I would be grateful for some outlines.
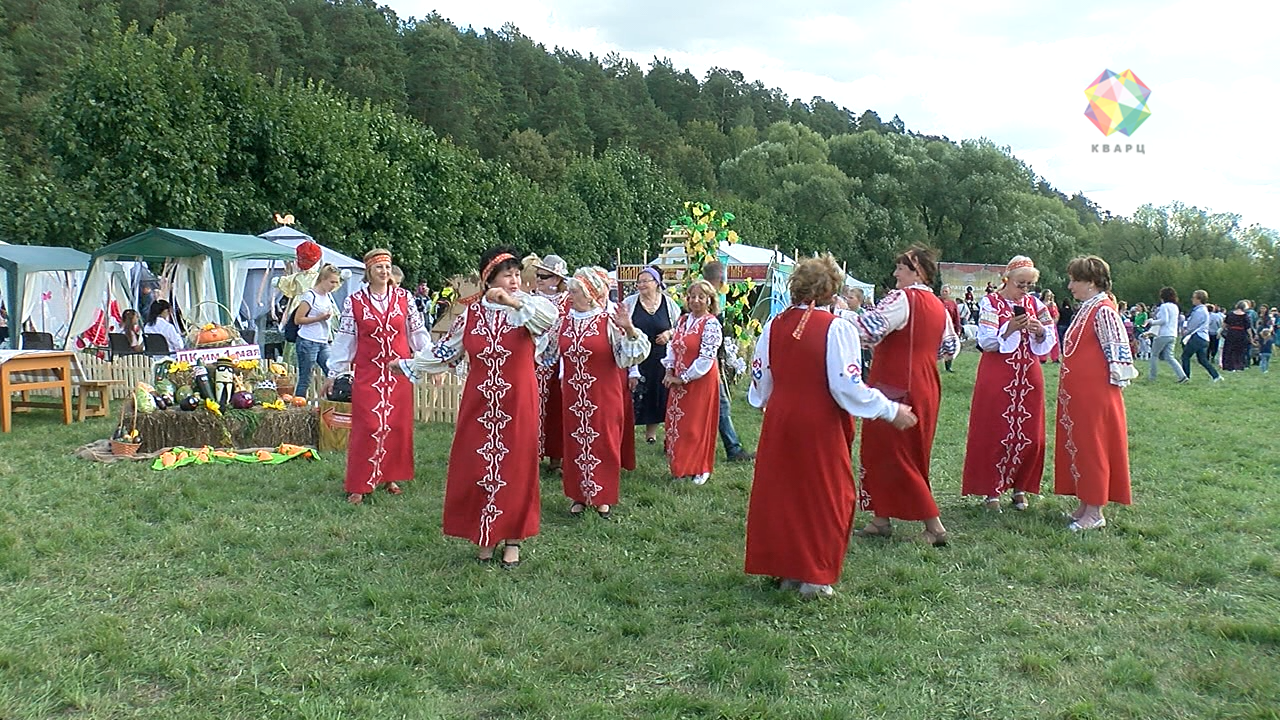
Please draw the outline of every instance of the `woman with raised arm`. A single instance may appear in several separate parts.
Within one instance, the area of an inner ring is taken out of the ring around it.
[[[745,572],[779,578],[782,589],[796,589],[806,598],[833,595],[832,584],[839,578],[847,549],[857,495],[851,467],[851,446],[855,435],[853,416],[885,420],[900,430],[916,423],[910,407],[892,401],[863,383],[860,345],[856,327],[832,314],[831,303],[845,276],[830,254],[798,262],[789,281],[792,306],[768,322],[757,344],[752,366],[748,402],[765,410],[747,516]]]
[[[540,520],[539,481],[539,403],[535,363],[541,339],[557,318],[557,308],[547,299],[521,291],[521,259],[511,248],[492,248],[481,256],[479,265],[482,293],[463,301],[465,309],[431,353],[420,354],[413,364],[414,375],[442,373],[466,360],[468,368],[447,470],[443,527],[445,535],[466,539],[477,545],[479,561],[492,561],[498,544],[505,541],[500,565],[506,570],[520,565],[520,542],[537,534]]]
[[[618,502],[620,474],[623,464],[623,440],[626,433],[635,434],[626,399],[626,389],[618,370],[636,366],[647,357],[650,347],[647,337],[634,326],[625,306],[618,305],[615,313],[607,312],[609,281],[607,270],[597,267],[580,268],[568,282],[571,307],[561,323],[559,341],[561,364],[560,382],[565,422],[563,441],[564,448],[563,491],[571,503],[569,514],[577,518],[588,508],[594,508],[602,519],[611,519],[612,506]]]

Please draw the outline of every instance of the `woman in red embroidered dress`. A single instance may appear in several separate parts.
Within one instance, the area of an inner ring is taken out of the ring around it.
[[[392,284],[392,265],[390,251],[377,248],[365,254],[367,284],[345,299],[329,362],[329,375],[324,388],[326,396],[336,376],[353,371],[351,410],[352,425],[348,446],[345,485],[349,503],[358,504],[383,483],[393,495],[401,492],[398,482],[412,480],[414,472],[412,380],[405,376],[406,362],[415,353],[430,348],[429,333],[409,292]]]
[[[538,533],[540,514],[538,473],[539,415],[535,358],[542,348],[537,346],[558,315],[550,301],[521,291],[521,262],[511,249],[495,248],[483,254],[480,264],[483,295],[464,301],[466,308],[431,354],[421,354],[412,366],[415,375],[441,373],[467,359],[468,370],[448,465],[442,529],[446,535],[466,539],[477,545],[481,562],[493,559],[498,542],[505,541],[501,561],[504,568],[514,568],[520,563],[520,541]]]
[[[1105,527],[1107,522],[1101,511],[1108,502],[1131,503],[1126,414],[1121,389],[1137,376],[1126,330],[1110,294],[1111,278],[1109,266],[1100,257],[1088,256],[1072,260],[1068,266],[1069,290],[1080,303],[1065,336],[1058,396],[1055,456],[1055,494],[1078,496],[1079,505],[1071,514],[1070,530],[1074,532]]]
[[[1044,467],[1044,455],[1046,446],[1044,384],[1040,358],[1057,345],[1052,316],[1043,303],[1028,293],[1040,276],[1032,261],[1024,256],[1016,256],[1008,263],[1000,289],[980,299],[977,342],[982,353],[973,392],[963,473],[962,494],[982,496],[989,511],[1000,512],[1000,496],[1011,488],[1013,509],[1027,510],[1027,494],[1039,494]]]
[[[561,470],[564,453],[563,443],[564,431],[559,377],[559,367],[555,353],[558,347],[559,330],[570,306],[569,294],[566,289],[567,263],[557,255],[548,255],[534,266],[536,277],[535,293],[551,302],[558,310],[558,317],[546,334],[547,347],[551,350],[536,369],[538,384],[540,408],[540,457],[548,458],[550,471]]]
[[[624,401],[628,393],[618,369],[636,366],[647,357],[650,345],[646,336],[635,328],[625,307],[612,315],[605,310],[608,300],[608,273],[601,267],[579,269],[568,282],[571,308],[561,324],[559,339],[561,366],[561,395],[563,402],[565,462],[563,468],[563,491],[572,502],[570,515],[578,516],[592,506],[603,519],[610,519],[612,507],[618,500],[620,474],[623,463],[623,439],[628,432],[634,435],[629,405]]]
[[[757,343],[748,398],[752,405],[765,408],[747,518],[745,572],[781,578],[782,589],[798,589],[805,598],[829,595],[841,572],[855,510],[856,491],[851,466],[851,447],[854,436],[853,416],[884,419],[900,430],[916,423],[910,407],[892,401],[863,383],[859,337],[853,325],[834,316],[829,307],[845,276],[830,255],[799,261],[789,280],[793,306],[769,321]]]
[[[919,421],[917,425],[900,433],[886,422],[864,421],[860,453],[862,481],[860,505],[874,513],[874,520],[856,533],[862,536],[890,536],[891,518],[925,521],[924,540],[934,546],[944,546],[948,540],[929,483],[930,454],[936,430],[941,390],[936,364],[939,357],[955,356],[959,348],[958,337],[942,304],[928,284],[936,274],[936,265],[930,250],[913,246],[897,257],[894,275],[898,288],[885,296],[877,305],[860,315],[844,310],[840,315],[854,322],[863,343],[875,345],[875,359],[868,380],[871,386],[881,390],[887,397],[909,403]]]
[[[716,317],[718,297],[714,288],[704,279],[691,284],[686,297],[687,312],[678,321],[662,364],[667,368],[663,383],[669,390],[665,422],[666,432],[666,451],[672,476],[679,479],[689,478],[697,485],[705,484],[713,471],[719,419],[719,375],[717,365],[717,351],[722,341],[722,328]]]
[[[1041,292],[1040,300],[1047,310],[1052,322],[1049,326],[1056,330],[1060,316],[1060,312],[1057,305],[1054,293],[1050,289],[1046,289]],[[1054,345],[1046,356],[1041,357],[1041,362],[1047,362],[1056,363],[1060,361],[1060,345],[1061,337],[1054,333],[1058,337],[1059,343]]]

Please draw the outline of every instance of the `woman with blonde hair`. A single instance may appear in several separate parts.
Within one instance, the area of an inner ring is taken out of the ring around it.
[[[665,420],[666,434],[666,451],[672,476],[681,479],[690,478],[695,485],[703,485],[713,472],[719,416],[719,374],[717,364],[717,353],[722,341],[722,328],[715,316],[718,309],[718,295],[710,282],[700,279],[693,282],[686,293],[686,313],[678,320],[667,349],[663,365],[667,369],[662,384],[670,389]]]
[[[1044,289],[1040,296],[1040,300],[1046,309],[1052,322],[1047,325],[1055,330],[1055,338],[1061,339],[1056,331],[1060,316],[1060,313],[1056,303],[1056,298],[1051,289]],[[1042,362],[1049,362],[1056,363],[1060,361],[1060,343],[1055,343],[1047,355],[1040,358]]]
[[[1108,263],[1093,255],[1074,259],[1068,264],[1069,291],[1081,303],[1065,336],[1058,394],[1055,458],[1055,494],[1076,496],[1079,500],[1068,527],[1073,533],[1107,526],[1102,510],[1110,501],[1128,505],[1131,501],[1126,412],[1121,389],[1137,376],[1125,330],[1113,299],[1108,295],[1112,284]]]
[[[999,513],[1001,495],[1012,488],[1012,505],[1015,510],[1027,510],[1027,494],[1039,494],[1043,472],[1046,443],[1044,381],[1039,357],[1047,355],[1057,344],[1054,321],[1045,304],[1029,293],[1040,275],[1029,257],[1018,255],[1008,263],[1000,289],[980,299],[977,344],[982,353],[973,390],[963,474],[962,494],[982,496],[987,509]]]
[[[393,495],[403,492],[398,483],[414,479],[414,470],[412,381],[405,376],[402,362],[431,347],[429,333],[409,292],[394,285],[392,278],[392,257],[389,250],[378,248],[364,254],[366,285],[345,299],[329,360],[329,375],[323,391],[327,394],[337,376],[353,371],[351,426],[344,486],[350,503],[359,504],[381,484]]]
[[[799,261],[789,279],[792,306],[768,322],[755,348],[748,401],[766,410],[757,453],[747,519],[745,572],[780,578],[783,589],[796,589],[807,598],[833,594],[831,585],[840,577],[852,525],[856,495],[851,465],[851,448],[855,433],[853,417],[879,418],[902,430],[917,421],[909,406],[895,402],[863,383],[860,344],[856,327],[834,315],[830,307],[845,275],[830,255]]]
[[[636,366],[647,357],[650,347],[648,338],[632,324],[630,313],[620,304],[614,313],[608,312],[609,279],[607,271],[598,267],[580,268],[568,281],[571,308],[561,322],[559,344],[561,396],[563,400],[562,415],[566,421],[563,433],[564,460],[563,491],[572,502],[568,513],[577,518],[590,506],[602,519],[610,519],[612,506],[618,502],[620,475],[623,464],[623,440],[626,433],[634,433],[625,384],[620,381],[619,370]]]

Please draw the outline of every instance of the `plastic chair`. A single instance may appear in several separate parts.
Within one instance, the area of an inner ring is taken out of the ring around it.
[[[169,349],[168,342],[164,335],[151,333],[144,333],[143,337],[144,343],[144,354],[151,357],[160,356],[168,356],[171,354]]]
[[[54,341],[52,333],[36,332],[30,332],[24,331],[21,335],[22,348],[33,350],[54,350]]]

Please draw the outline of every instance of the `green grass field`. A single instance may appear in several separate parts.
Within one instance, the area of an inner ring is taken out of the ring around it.
[[[209,466],[159,473],[134,464],[97,465],[69,456],[78,445],[109,434],[110,420],[61,427],[51,411],[18,417],[12,435],[0,437],[0,718],[1160,718],[1280,718],[1280,522],[1276,470],[1280,463],[1280,380],[1250,371],[1211,387],[1199,369],[1191,386],[1175,386],[1170,375],[1127,389],[1135,506],[1108,509],[1110,528],[1078,537],[1067,534],[1059,514],[1075,505],[1069,498],[1035,497],[1030,512],[989,515],[958,491],[976,355],[969,352],[944,379],[944,401],[934,459],[934,486],[952,542],[939,550],[909,540],[918,527],[900,523],[894,540],[855,539],[834,599],[806,603],[742,572],[745,511],[752,468],[724,463],[704,488],[670,481],[658,446],[639,445],[641,468],[625,477],[614,522],[568,518],[557,475],[544,482],[542,535],[524,544],[523,565],[511,573],[472,561],[474,549],[439,532],[450,426],[418,427],[418,479],[398,499],[381,493],[358,508],[342,501],[343,455],[273,467]],[[754,447],[761,417],[740,398],[734,405],[740,433]],[[1051,426],[1057,367],[1050,365],[1047,378]]]

